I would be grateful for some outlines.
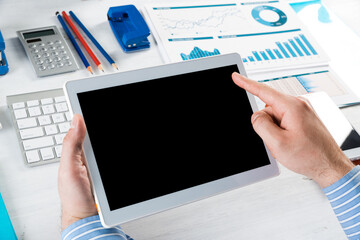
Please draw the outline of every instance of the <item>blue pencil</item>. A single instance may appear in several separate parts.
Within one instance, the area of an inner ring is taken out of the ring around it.
[[[114,68],[118,69],[114,61],[104,49],[93,36],[82,23],[72,11],[69,11],[70,16],[74,19],[74,20],[80,27],[90,39],[103,55],[109,62]]]
[[[58,19],[63,27],[65,31],[75,48],[79,55],[87,70],[92,74],[93,74],[92,69],[90,65],[85,56],[81,50],[75,39],[71,33],[69,29],[64,21],[61,16],[59,12],[56,12],[56,15]]]

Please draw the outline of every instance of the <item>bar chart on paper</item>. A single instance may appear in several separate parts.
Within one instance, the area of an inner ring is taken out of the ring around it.
[[[236,2],[222,1],[217,3],[211,2],[197,1],[192,4],[182,5],[180,3],[148,5],[146,9],[155,28],[153,32],[156,39],[163,50],[162,54],[165,61],[172,62],[184,61],[228,53],[239,53],[247,71],[256,72],[285,69],[296,69],[306,65],[321,65],[329,59],[298,19],[295,13],[288,5],[276,0],[269,1],[250,1]]]
[[[269,48],[251,51],[252,54],[248,56],[243,56],[243,63],[252,62],[256,62],[276,60],[282,60],[292,58],[299,58],[309,56],[314,56],[318,55],[318,53],[310,42],[303,33],[299,35],[285,41],[277,41],[273,43],[274,48]]]

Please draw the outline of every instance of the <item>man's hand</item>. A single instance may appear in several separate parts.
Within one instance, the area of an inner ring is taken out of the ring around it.
[[[68,132],[63,142],[62,152],[58,176],[58,188],[61,201],[62,211],[62,230],[77,220],[91,216],[96,215],[97,211],[88,174],[84,155],[82,147],[86,132],[86,128],[83,120],[80,115],[75,115],[72,121],[71,127]]]
[[[263,84],[248,79],[237,73],[233,73],[232,78],[235,83],[249,92],[258,97],[267,104],[266,108],[254,113],[251,119],[254,129],[263,140],[269,149],[274,158],[290,170],[307,176],[315,180],[322,187],[327,187],[341,178],[349,172],[354,166],[350,160],[346,157],[321,121],[306,102],[300,98],[295,97],[283,94]]]

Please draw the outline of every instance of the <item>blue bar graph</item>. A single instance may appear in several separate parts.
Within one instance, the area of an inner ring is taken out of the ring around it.
[[[269,59],[265,52],[264,51],[260,51],[261,56],[265,59],[263,60],[269,60]]]
[[[257,52],[258,51],[254,51],[252,52],[255,57],[257,61],[262,61],[261,57],[259,55]]]
[[[266,51],[272,60],[275,60],[277,58],[275,56],[270,49],[266,49]]]
[[[304,34],[298,34],[290,38],[273,42],[272,49],[269,45],[269,48],[261,49],[251,50],[252,55],[242,59],[244,63],[254,63],[262,61],[270,62],[274,60],[279,61],[286,59],[295,58],[305,58],[309,56],[318,55],[317,51],[315,49],[309,41]]]
[[[286,51],[285,49],[280,42],[276,42],[276,44],[282,52],[286,58],[290,58],[290,56]]]
[[[286,48],[290,53],[292,56],[293,57],[297,57],[297,56],[290,46],[287,42],[282,43],[284,44]]]
[[[312,54],[317,55],[318,53],[316,51],[307,39],[304,34],[301,34],[299,35],[300,37],[304,42],[310,50],[312,53]]]
[[[273,50],[279,59],[283,59],[283,57],[278,49],[273,49]]]
[[[304,55],[292,39],[289,39],[289,41],[291,45],[295,50],[298,54],[300,56],[304,56]]]
[[[311,54],[307,49],[300,39],[298,38],[300,37],[294,37],[295,40],[307,56],[310,56]]]
[[[215,48],[213,52],[208,51],[200,49],[199,47],[194,47],[194,48],[190,53],[189,55],[185,54],[186,53],[181,53],[180,55],[183,61],[184,60],[189,60],[201,58],[210,56],[219,55],[220,55],[220,51],[219,50]]]

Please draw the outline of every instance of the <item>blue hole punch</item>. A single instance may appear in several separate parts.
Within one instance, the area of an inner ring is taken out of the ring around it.
[[[8,63],[5,54],[4,49],[5,51],[5,42],[1,33],[1,30],[0,33],[0,75],[5,75],[9,70]]]
[[[120,44],[124,52],[129,52],[148,48],[150,47],[150,43],[147,38],[150,34],[150,31],[145,21],[140,13],[134,5],[123,5],[125,6],[110,7],[107,14],[110,25],[116,38]]]

